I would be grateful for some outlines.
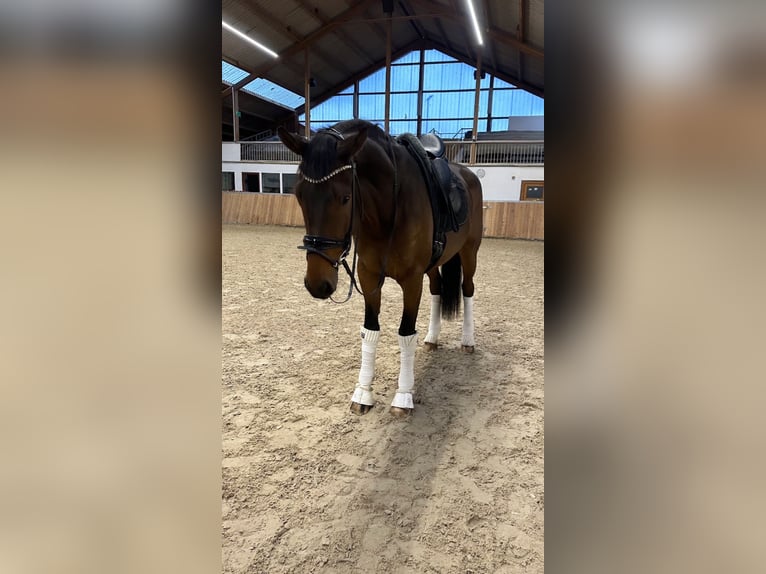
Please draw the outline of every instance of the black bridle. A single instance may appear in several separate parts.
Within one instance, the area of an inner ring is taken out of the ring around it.
[[[344,165],[321,178],[314,179],[302,174],[302,178],[312,184],[319,184],[328,181],[338,174],[350,169],[352,173],[351,214],[348,230],[343,239],[337,239],[314,235],[304,235],[303,244],[298,249],[307,251],[307,255],[312,253],[323,258],[331,264],[336,271],[342,264],[350,278],[349,290],[346,298],[342,301],[336,301],[330,297],[334,303],[345,303],[351,298],[354,289],[364,296],[356,281],[355,276],[357,260],[357,242],[354,242],[354,251],[351,268],[345,261],[351,250],[356,197],[359,193],[359,183],[355,160],[352,158],[349,164]],[[398,184],[396,162],[392,145],[389,138],[389,145],[394,171],[394,220],[387,250],[384,259],[379,281],[374,293],[381,288],[385,279],[385,270],[393,240],[398,208]],[[345,140],[344,135],[333,127],[323,129],[318,133],[326,133],[341,141]],[[336,259],[332,258],[324,252],[335,248],[342,248],[342,254]]]

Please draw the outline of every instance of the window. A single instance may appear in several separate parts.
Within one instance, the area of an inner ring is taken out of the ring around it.
[[[234,180],[234,172],[222,172],[222,191],[232,191],[235,189]]]
[[[283,181],[282,188],[282,193],[293,193],[294,188],[297,182],[297,174],[282,173],[282,180]]]
[[[522,181],[520,201],[544,201],[544,181]]]
[[[262,173],[262,193],[280,193],[280,173]]]
[[[466,131],[472,129],[476,82],[474,66],[461,62],[436,50],[415,50],[405,55],[391,65],[390,131],[396,135],[405,131],[418,132],[418,119],[420,114],[420,132],[425,133],[434,130],[444,138],[463,139]],[[357,117],[383,126],[385,115],[385,68],[381,68],[356,82],[358,89],[351,85],[339,94],[314,107],[311,112],[312,128],[318,129],[353,117],[356,109]],[[544,100],[486,72],[480,82],[478,132],[508,131],[509,118],[515,116],[544,115]],[[301,114],[298,121],[305,122],[305,114]],[[418,99],[418,90],[422,91],[422,99]],[[419,80],[422,65],[423,81]],[[421,53],[425,56],[421,65]]]
[[[242,176],[243,184],[243,191],[248,192],[260,192],[260,174],[256,172],[249,173],[243,172]]]

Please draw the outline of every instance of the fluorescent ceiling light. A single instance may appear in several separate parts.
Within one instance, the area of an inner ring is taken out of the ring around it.
[[[262,44],[256,41],[233,27],[225,22],[222,21],[222,27],[243,39],[247,41],[266,53],[275,58],[278,58],[278,54],[268,48]]]
[[[472,1],[473,0],[466,0],[467,2],[474,29],[477,39],[479,45],[483,45],[483,41],[480,30],[477,18]]]

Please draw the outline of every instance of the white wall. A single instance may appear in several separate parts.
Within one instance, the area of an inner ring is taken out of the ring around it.
[[[240,161],[240,144],[236,144],[229,142],[223,142],[222,147],[222,172],[234,172],[234,179],[235,191],[243,191],[242,173],[266,173],[295,174],[297,171],[297,164],[283,163],[271,163]],[[282,189],[282,179],[280,175],[280,189]]]
[[[233,161],[240,162],[240,144],[231,142],[222,142],[222,162]]]
[[[483,197],[485,201],[519,201],[521,192],[521,182],[525,180],[544,181],[544,167],[532,166],[468,166],[479,177],[483,191]],[[239,145],[226,141],[222,145],[222,171],[234,172],[235,190],[242,191],[242,172],[293,174],[297,172],[297,164],[283,163],[244,162],[239,161],[240,156]]]
[[[483,197],[484,201],[519,201],[521,193],[521,182],[525,180],[535,180],[544,181],[544,167],[532,166],[468,166],[470,170],[477,174],[482,185]]]

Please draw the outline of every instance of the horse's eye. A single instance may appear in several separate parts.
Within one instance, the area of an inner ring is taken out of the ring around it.
[[[350,196],[348,195],[347,195],[342,198],[342,204],[346,205],[345,204],[350,200]]]

